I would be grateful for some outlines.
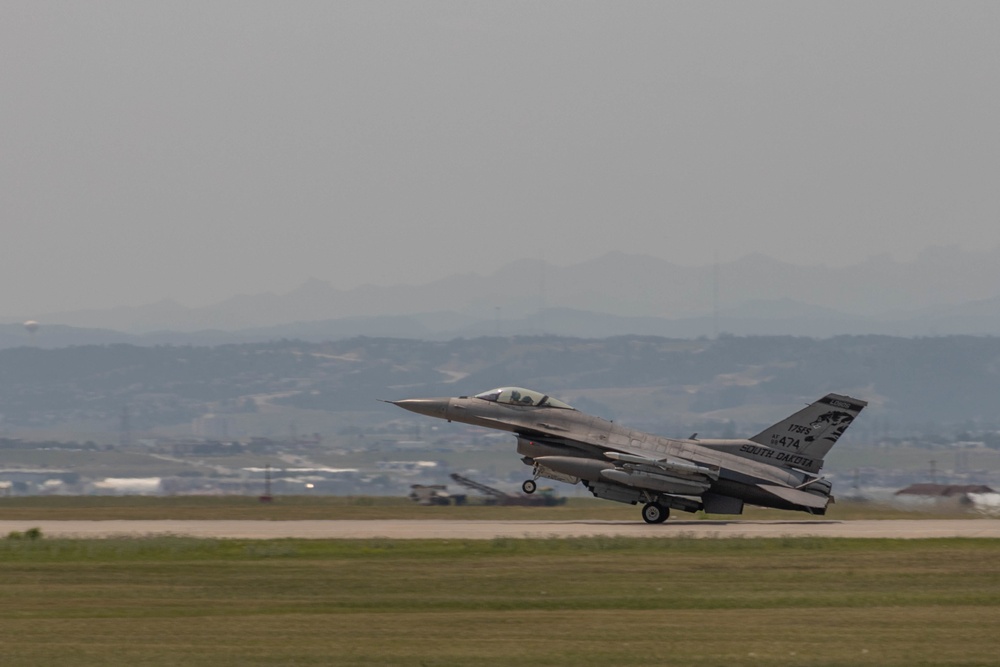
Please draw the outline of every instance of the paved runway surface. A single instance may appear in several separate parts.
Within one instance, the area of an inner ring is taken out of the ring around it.
[[[801,537],[806,536],[876,538],[1000,537],[1000,520],[990,519],[967,520],[883,520],[835,521],[815,520],[793,521],[694,521],[672,520],[660,525],[648,525],[641,522],[595,521],[561,521],[355,520],[267,521],[246,520],[190,521],[135,521],[119,520],[97,521],[0,521],[0,536],[37,527],[48,537],[91,537],[177,535],[201,537],[256,539],[300,538],[319,539],[368,539],[372,538],[417,539],[563,538],[596,536],[729,538],[734,537]]]

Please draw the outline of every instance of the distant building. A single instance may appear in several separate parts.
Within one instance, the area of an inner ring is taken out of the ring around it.
[[[376,463],[376,468],[381,471],[387,471],[399,474],[414,474],[434,471],[438,467],[438,463],[433,461],[380,461]]]
[[[195,437],[206,438],[218,438],[225,439],[229,437],[229,421],[226,416],[212,413],[208,413],[196,418],[192,422],[192,432]]]
[[[66,482],[74,482],[78,479],[78,474],[72,471],[63,469],[29,469],[13,468],[11,469],[0,469],[0,482],[23,483],[31,485],[39,485],[49,480],[57,479]]]
[[[94,493],[101,494],[124,495],[155,495],[161,493],[161,478],[157,477],[149,478],[107,478],[103,480],[94,482],[92,486]]]
[[[956,498],[967,502],[969,494],[981,494],[996,493],[993,489],[985,485],[950,485],[926,483],[917,483],[895,492],[895,496],[916,496],[924,498]]]

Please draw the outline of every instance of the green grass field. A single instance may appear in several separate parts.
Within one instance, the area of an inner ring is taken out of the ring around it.
[[[181,538],[55,540],[0,540],[0,665],[795,665],[993,665],[1000,654],[1000,540],[696,539],[685,538],[456,541],[197,540]]]

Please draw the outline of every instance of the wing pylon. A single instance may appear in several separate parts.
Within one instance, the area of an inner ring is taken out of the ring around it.
[[[607,479],[636,488],[653,490],[676,495],[699,495],[709,488],[719,477],[719,468],[675,458],[663,458],[659,459],[618,452],[606,452],[605,456],[611,460],[621,462],[622,466],[600,471],[601,475]]]

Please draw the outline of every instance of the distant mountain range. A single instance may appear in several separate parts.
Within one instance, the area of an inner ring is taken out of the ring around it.
[[[716,266],[685,267],[652,257],[615,252],[564,268],[538,260],[518,260],[489,275],[456,275],[423,285],[365,286],[343,291],[315,278],[286,294],[240,295],[209,306],[192,308],[168,300],[142,306],[43,314],[36,317],[43,325],[34,342],[44,347],[107,342],[150,344],[213,344],[281,339],[325,340],[364,335],[427,339],[544,333],[592,338],[632,334],[683,337],[714,336],[719,334],[828,336],[871,333],[910,336],[961,334],[1000,335],[1000,250],[973,253],[950,247],[929,249],[912,262],[896,262],[883,255],[849,267],[831,267],[821,263],[837,249],[817,250],[814,264],[793,263],[756,254]],[[11,320],[0,328],[0,348],[26,344],[29,334]]]

